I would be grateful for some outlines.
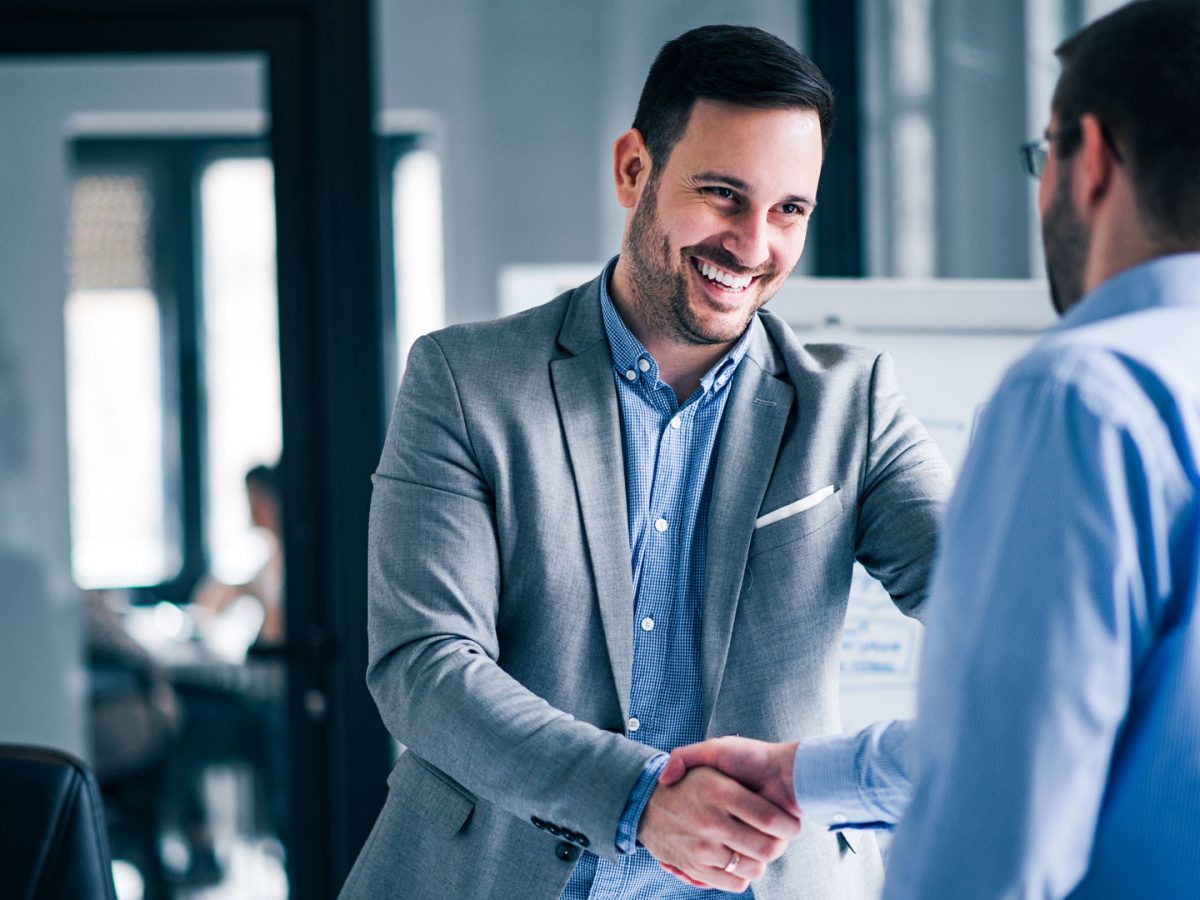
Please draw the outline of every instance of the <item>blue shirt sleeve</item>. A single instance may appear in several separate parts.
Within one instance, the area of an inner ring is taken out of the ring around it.
[[[913,723],[909,720],[874,723],[857,734],[824,736],[804,739],[798,745],[793,764],[794,791],[805,822],[821,823],[833,830],[852,828],[890,829],[903,815],[911,797],[912,785],[909,749]]]
[[[1155,537],[1153,497],[1160,494],[1155,460],[1163,456],[1157,421],[1115,365],[1069,352],[1017,367],[986,410],[946,517],[928,608],[913,753],[916,793],[891,847],[885,898],[1067,896],[1086,870],[1116,743],[1129,703],[1133,671],[1153,625],[1145,572],[1154,573],[1162,546]]]
[[[618,824],[616,839],[617,850],[623,854],[631,854],[637,851],[637,833],[643,811],[669,758],[668,754],[659,754],[648,761],[632,790]]]

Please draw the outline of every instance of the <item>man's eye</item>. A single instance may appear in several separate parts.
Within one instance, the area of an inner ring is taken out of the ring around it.
[[[807,214],[807,210],[803,207],[797,204],[791,203],[785,203],[780,208],[785,215],[792,216],[804,216]]]
[[[726,187],[712,186],[704,189],[709,193],[719,199],[724,200],[732,200],[735,196],[733,191]]]

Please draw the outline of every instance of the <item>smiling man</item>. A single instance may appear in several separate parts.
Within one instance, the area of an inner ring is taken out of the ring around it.
[[[754,893],[759,898],[856,898],[877,894],[882,875],[875,841],[806,829],[782,809],[712,769],[696,770],[671,787],[657,784],[667,752],[708,736],[737,733],[763,739],[837,731],[841,630],[855,558],[881,579],[903,612],[915,615],[923,600],[949,472],[926,433],[903,406],[888,358],[845,346],[806,346],[762,307],[787,279],[803,250],[832,119],[832,94],[811,60],[758,29],[718,26],[696,29],[665,45],[649,73],[633,125],[614,145],[616,198],[628,210],[621,252],[593,281],[521,316],[438,331],[414,345],[376,477],[372,511],[369,684],[389,731],[406,747],[389,780],[390,796],[343,892],[347,898],[711,898],[688,881]]]

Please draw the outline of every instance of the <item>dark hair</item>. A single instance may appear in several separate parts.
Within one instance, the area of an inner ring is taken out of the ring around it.
[[[685,131],[695,101],[701,98],[752,107],[813,109],[818,115],[825,148],[833,125],[834,105],[832,90],[816,65],[809,58],[778,38],[756,27],[715,25],[693,29],[665,44],[657,55],[644,84],[633,125],[641,133],[655,167],[661,172],[672,150]]]
[[[278,500],[281,496],[279,470],[278,463],[274,466],[256,465],[245,474],[245,482],[248,487],[255,487],[271,498]]]
[[[1129,170],[1143,216],[1154,238],[1192,243],[1200,239],[1200,3],[1195,0],[1137,0],[1092,23],[1059,46],[1055,52],[1064,67],[1052,103],[1060,130],[1076,123],[1084,113],[1094,114],[1111,136]],[[1079,136],[1068,134],[1057,149],[1066,158],[1078,148]]]

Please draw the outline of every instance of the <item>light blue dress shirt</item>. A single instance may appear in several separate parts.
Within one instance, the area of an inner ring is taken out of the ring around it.
[[[1200,621],[1196,621],[1200,576],[1200,253],[1164,257],[1116,275],[1081,301],[1006,377],[985,411],[947,515],[927,612],[917,723],[879,724],[856,736],[802,742],[794,767],[798,801],[830,824],[841,814],[854,824],[902,819],[890,851],[885,898],[1200,898]]]
[[[710,463],[733,376],[748,347],[748,331],[704,376],[698,389],[681,404],[670,386],[658,378],[658,364],[621,319],[607,290],[615,259],[608,264],[601,280],[600,302],[611,355],[622,428],[634,598],[633,661],[627,738],[666,751],[703,739],[700,644],[711,480]],[[666,759],[665,754],[652,760],[631,793],[616,837],[618,849],[627,854],[616,864],[583,852],[564,893],[563,900],[679,900],[733,895],[690,887],[666,872],[646,850],[636,845],[636,829]]]

